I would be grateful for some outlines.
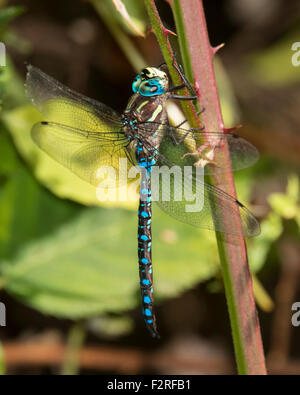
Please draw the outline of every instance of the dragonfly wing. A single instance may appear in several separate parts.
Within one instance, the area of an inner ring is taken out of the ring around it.
[[[211,144],[204,148],[204,132],[199,130],[190,130],[182,128],[177,128],[166,124],[157,132],[161,134],[162,140],[160,147],[160,151],[167,157],[171,157],[173,162],[183,166],[188,165],[193,165],[202,158],[212,159],[214,163],[209,165],[204,166],[204,174],[226,173],[227,169],[219,167],[217,163],[221,163],[222,150],[223,146],[227,142],[229,150],[231,162],[231,170],[240,170],[251,166],[257,162],[259,154],[255,146],[243,138],[235,134],[231,133],[209,132],[205,131],[205,137]],[[150,131],[153,126],[153,122],[146,122],[138,127],[145,132]],[[197,148],[200,148],[198,156],[197,153]]]
[[[118,132],[114,133],[110,131],[106,133],[102,131],[102,135],[73,128],[51,122],[41,122],[34,125],[31,132],[32,138],[37,145],[51,157],[69,169],[81,178],[93,185],[98,186],[100,181],[98,171],[101,166],[109,166],[116,171],[116,180],[118,180],[126,182],[126,177],[129,170],[132,165],[130,162],[132,155],[127,149],[128,141],[125,137],[121,138]],[[118,161],[121,158],[125,160],[122,162]]]
[[[236,213],[239,212],[242,224],[243,236],[250,237],[257,236],[260,232],[260,227],[259,223],[253,214],[241,203],[236,199],[220,189],[204,181],[204,174],[202,168],[195,168],[195,166],[187,166],[184,168],[158,152],[159,159],[157,167],[152,170],[152,193],[153,199],[163,211],[178,220],[196,227],[204,228],[225,233],[235,234],[239,233],[238,227],[240,226],[236,221]],[[223,222],[223,212],[226,212],[226,217],[227,223]],[[150,153],[152,147],[147,147]]]
[[[165,212],[179,221],[198,227],[226,233],[235,234],[239,233],[238,229],[240,225],[236,221],[236,217],[235,213],[239,212],[242,224],[243,233],[245,237],[252,237],[260,234],[260,227],[259,223],[252,213],[241,203],[226,193],[219,189],[198,179],[198,181],[188,182],[182,178],[182,185],[185,185],[187,195],[191,195],[192,200],[188,197],[184,195],[184,188],[182,187],[182,198],[178,200],[180,192],[177,190],[178,186],[178,177],[176,182],[171,175],[170,188],[170,199],[163,198],[162,191],[164,190],[163,181],[160,182],[160,195],[157,201],[158,206]],[[226,214],[226,224],[222,220],[224,211]]]
[[[43,114],[49,122],[44,122],[34,125],[31,136],[37,145],[54,159],[71,170],[81,178],[93,185],[98,185],[99,181],[97,174],[98,169],[102,166],[109,166],[116,170],[118,181],[123,183],[127,181],[126,177],[128,170],[135,162],[135,158],[132,152],[127,149],[128,141],[124,134],[119,114],[110,108],[103,104],[73,91],[34,66],[29,66],[26,81],[26,93],[30,100]],[[120,159],[124,159],[125,166],[120,168]]]
[[[226,140],[228,145],[231,163],[231,169],[235,171],[250,167],[256,163],[259,159],[259,155],[258,151],[254,145],[253,145],[245,139],[235,134],[229,133],[227,134],[222,134],[223,140],[221,139],[214,149],[215,149],[216,166],[213,167],[211,172],[222,172],[222,168],[218,168],[217,164],[221,156],[223,155],[222,150],[224,140]]]
[[[25,84],[27,96],[35,107],[45,116],[47,120],[77,128],[94,131],[104,128],[121,128],[120,118],[119,114],[107,106],[97,101],[84,96],[70,89],[46,74],[36,67],[29,65]]]

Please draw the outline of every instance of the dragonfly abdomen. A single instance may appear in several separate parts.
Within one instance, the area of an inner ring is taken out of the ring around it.
[[[152,235],[151,228],[152,212],[151,189],[151,171],[152,167],[156,162],[154,157],[147,155],[144,151],[143,145],[140,141],[136,148],[136,154],[137,162],[142,171],[140,191],[140,198],[138,214],[138,255],[139,267],[140,285],[144,319],[147,327],[154,338],[160,338],[156,327],[156,318],[154,313],[153,286],[152,257]]]
[[[129,139],[137,142],[135,154],[138,166],[142,169],[142,173],[140,191],[140,199],[138,215],[138,253],[140,284],[144,321],[153,338],[160,338],[156,325],[156,318],[154,312],[153,283],[152,262],[152,246],[151,221],[152,213],[151,190],[151,171],[157,160],[157,154],[162,134],[158,134],[161,124],[165,122],[166,114],[163,106],[165,99],[164,95],[152,97],[145,97],[138,94],[134,94],[128,104],[127,108],[123,114],[122,121],[125,128],[125,134]],[[146,124],[148,126],[147,131],[140,126]]]

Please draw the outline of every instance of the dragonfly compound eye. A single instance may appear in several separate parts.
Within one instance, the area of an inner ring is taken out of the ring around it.
[[[164,94],[168,89],[169,82],[167,74],[161,70],[157,68],[153,67],[147,67],[141,71],[141,73],[137,76],[132,85],[132,89],[135,94],[137,92],[144,96],[151,96]]]
[[[144,96],[155,96],[163,94],[166,92],[164,84],[164,81],[163,81],[159,79],[151,79],[141,83],[138,90],[139,93]]]
[[[142,77],[140,73],[139,76],[138,74],[132,84],[132,89],[134,93],[138,92],[139,88],[139,87],[141,83],[144,79]]]

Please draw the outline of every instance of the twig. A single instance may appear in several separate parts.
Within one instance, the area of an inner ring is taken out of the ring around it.
[[[113,371],[125,374],[135,374],[149,370],[160,372],[185,372],[216,374],[226,374],[233,373],[233,368],[232,361],[225,356],[218,355],[209,357],[199,354],[191,356],[183,356],[170,354],[168,349],[163,351],[146,353],[135,349],[128,348],[106,347],[96,347],[86,346],[80,350],[80,365],[81,369],[89,369],[101,371]],[[17,367],[48,366],[60,366],[64,358],[66,351],[66,346],[55,343],[25,342],[16,343],[14,342],[4,342],[3,347],[7,369],[12,369]],[[291,360],[279,369],[270,367],[270,374],[300,374],[300,360]]]
[[[127,59],[134,69],[138,72],[146,66],[146,62],[143,58],[139,51],[132,42],[129,38],[123,31],[116,21],[112,19],[108,11],[107,7],[102,0],[90,0],[96,10],[102,18],[103,21],[112,35],[119,45]]]
[[[216,198],[211,207],[218,207],[218,212],[225,234],[216,233],[228,307],[238,370],[240,374],[266,374],[265,362],[258,318],[253,293],[251,276],[249,270],[246,246],[243,235],[241,221],[238,208],[233,213],[220,209],[221,205]],[[198,96],[199,100],[206,110],[201,117],[207,130],[216,131],[224,131],[224,126],[217,89],[213,65],[213,57],[222,45],[215,48],[211,47],[208,36],[202,0],[174,0],[174,9],[182,14],[194,77],[195,84],[198,88]],[[228,146],[224,144],[221,150],[219,165],[227,170],[222,175],[214,174],[211,178],[212,183],[217,186],[221,186],[230,196],[237,197],[232,172]],[[231,236],[233,225],[237,234]]]
[[[83,321],[79,321],[74,323],[69,332],[67,345],[66,350],[66,354],[63,362],[61,374],[64,375],[74,375],[78,374],[79,366],[79,361],[80,351],[84,342],[85,334],[85,326]]]

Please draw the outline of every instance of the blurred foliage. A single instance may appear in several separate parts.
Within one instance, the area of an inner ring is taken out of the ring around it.
[[[117,15],[118,20],[131,34],[135,34],[139,36],[144,36],[147,28],[148,20],[146,11],[143,2],[136,0],[116,0],[108,1],[106,0],[105,6],[111,11],[113,15]],[[116,9],[119,13],[115,14],[114,10],[115,12]],[[115,9],[111,8],[114,4]]]
[[[138,279],[136,243],[136,216],[126,210],[89,208],[85,210],[78,216],[63,225],[50,235],[28,244],[22,248],[13,260],[2,262],[2,281],[7,291],[13,294],[23,302],[46,313],[69,318],[82,318],[105,312],[118,312],[131,309],[139,303],[138,292]],[[210,278],[217,271],[217,255],[213,240],[214,235],[207,233],[207,237],[201,237],[207,248],[199,248],[199,232],[183,224],[177,224],[174,231],[173,220],[158,210],[154,210],[153,239],[155,243],[153,254],[155,273],[158,279],[155,285],[157,297],[174,296],[202,280]],[[181,269],[188,266],[188,270]]]
[[[299,179],[296,174],[293,174],[289,177],[287,187],[286,194],[280,193],[274,193],[269,196],[269,202],[275,214],[279,217],[286,219],[291,219],[296,221],[300,231],[300,192]]]
[[[22,105],[27,104],[27,99],[25,95],[24,86],[24,82],[15,70],[11,61],[7,55],[6,60],[6,67],[1,68],[0,77],[0,91],[1,107],[4,111],[12,109]]]
[[[120,316],[106,315],[102,315],[94,318],[88,321],[88,327],[91,332],[96,335],[110,339],[121,335],[128,334],[133,330],[133,325],[132,320],[125,316]]]
[[[0,35],[5,32],[6,27],[7,29],[7,24],[19,15],[23,13],[24,12],[24,8],[23,7],[19,7],[14,6],[10,7],[4,8],[0,10]]]
[[[5,371],[5,360],[4,355],[3,348],[0,342],[0,375],[4,375]]]
[[[253,53],[248,57],[248,65],[252,78],[265,85],[282,86],[286,84],[300,82],[300,77],[299,68],[293,65],[292,58],[296,51],[292,49],[292,45],[295,41],[295,37],[299,38],[300,34],[299,23],[297,28],[290,31],[278,40],[273,43],[270,47],[259,52]]]
[[[0,151],[1,157],[0,170],[0,257],[2,258],[11,256],[28,241],[46,234],[55,228],[58,224],[63,222],[80,210],[73,204],[68,204],[64,201],[56,198],[40,186],[29,171],[20,160],[4,127],[0,128]],[[47,218],[47,221],[40,219]]]
[[[146,66],[146,64],[141,53],[127,35],[128,31],[132,34],[139,35],[145,35],[147,27],[146,11],[144,5],[144,3],[138,0],[127,0],[125,1],[115,0],[115,5],[109,0],[90,0],[91,4],[93,5],[114,38],[122,50],[128,61],[137,72]],[[117,2],[121,11],[122,12],[117,12]]]
[[[84,343],[86,333],[84,324],[81,320],[74,323],[70,329],[68,334],[67,341],[65,357],[61,369],[61,375],[75,375],[79,373],[80,367],[80,352]]]
[[[220,100],[222,112],[223,119],[225,125],[229,125],[233,127],[238,126],[240,121],[240,116],[237,101],[234,94],[229,77],[226,72],[221,62],[217,56],[214,59],[214,64],[216,75],[216,79]]]

